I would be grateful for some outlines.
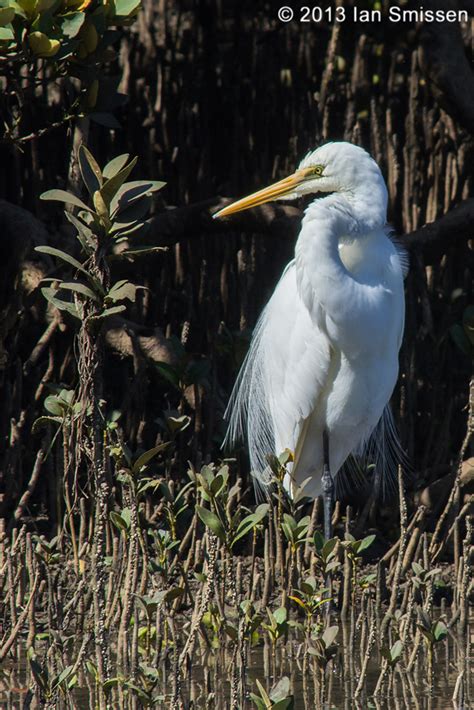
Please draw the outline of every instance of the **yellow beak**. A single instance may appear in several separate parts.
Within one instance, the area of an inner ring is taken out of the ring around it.
[[[312,169],[305,168],[299,169],[289,176],[267,187],[228,205],[213,215],[214,219],[230,215],[243,210],[258,206],[270,201],[275,200],[289,194],[307,178]]]

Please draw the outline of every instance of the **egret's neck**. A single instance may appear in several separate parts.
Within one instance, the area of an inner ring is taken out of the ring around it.
[[[356,222],[358,227],[357,231],[361,234],[369,233],[384,227],[387,220],[388,193],[384,181],[382,180],[376,182],[361,183],[355,190],[344,190],[339,194],[347,201],[350,206],[353,217]]]
[[[385,240],[384,229],[386,215],[385,206],[376,208],[375,204],[364,209],[361,192],[354,196],[338,192],[316,200],[306,209],[301,231],[295,249],[297,281],[301,296],[309,309],[315,294],[320,301],[324,294],[318,293],[324,283],[329,288],[337,288],[339,283],[350,275],[356,279],[360,277],[369,283],[372,279],[372,274],[366,274],[365,262],[368,251],[378,253],[378,248],[374,248],[380,239]]]
[[[386,223],[388,196],[386,187],[383,181],[376,183],[370,181],[362,183],[354,188],[341,188],[336,192],[330,194],[325,197],[317,199],[307,207],[306,214],[309,219],[320,218],[327,218],[328,210],[333,213],[335,223],[342,227],[347,236],[358,236],[368,234],[384,227]],[[344,233],[339,233],[338,238],[343,237]]]

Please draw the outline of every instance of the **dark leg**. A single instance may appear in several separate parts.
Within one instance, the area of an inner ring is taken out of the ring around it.
[[[332,518],[334,498],[334,483],[331,475],[329,461],[329,438],[328,433],[325,429],[323,432],[323,469],[322,482],[323,496],[324,518],[324,534],[326,541],[332,538]],[[333,590],[332,587],[332,576],[330,571],[326,577],[325,583],[328,590],[328,602],[325,606],[326,625],[330,624],[332,602],[331,602]]]
[[[324,517],[324,535],[327,540],[332,538],[332,518],[334,499],[334,483],[330,472],[329,451],[329,440],[328,433],[325,429],[323,432],[323,468],[322,483],[323,495]]]

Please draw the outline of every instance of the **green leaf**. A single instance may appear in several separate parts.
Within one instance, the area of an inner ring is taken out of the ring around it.
[[[333,644],[337,635],[339,630],[338,626],[331,626],[326,629],[321,638],[326,649]]]
[[[36,682],[45,692],[48,688],[48,678],[46,673],[41,667],[39,663],[34,659],[30,657],[29,661],[32,672]]]
[[[258,710],[267,710],[268,707],[261,698],[253,693],[250,693],[250,697]]]
[[[270,690],[269,697],[273,702],[277,702],[282,700],[286,700],[290,692],[290,682],[289,677],[285,676]]]
[[[80,145],[78,153],[78,158],[81,175],[84,182],[91,197],[94,197],[94,194],[102,188],[102,173],[95,159],[85,145]]]
[[[78,293],[97,302],[101,302],[99,296],[87,286],[79,282],[61,282],[58,290],[67,290]]]
[[[118,16],[122,16],[127,17],[136,12],[140,5],[140,0],[115,0],[115,14]]]
[[[68,13],[62,16],[60,24],[61,30],[63,35],[69,39],[75,38],[78,34],[85,21],[85,13],[81,12],[71,12],[73,13]]]
[[[180,390],[180,378],[178,372],[172,366],[165,362],[156,362],[154,364],[155,368],[161,376],[176,388]]]
[[[128,527],[126,521],[122,518],[121,514],[114,511],[110,511],[109,516],[111,521],[114,525],[119,531],[127,531]]]
[[[366,549],[372,544],[376,537],[377,536],[373,534],[366,537],[361,540],[358,549],[358,553],[359,553]]]
[[[224,626],[224,629],[227,634],[233,641],[237,641],[238,637],[238,629],[230,623],[226,623]]]
[[[89,118],[96,123],[110,129],[117,130],[123,128],[119,122],[112,113],[108,112],[93,112],[88,114]]]
[[[147,215],[152,204],[152,200],[151,196],[145,195],[136,200],[130,204],[124,209],[119,212],[115,212],[113,215],[114,229],[120,228],[120,225],[128,225],[142,220]],[[111,204],[111,210],[113,209]]]
[[[145,466],[159,453],[163,451],[170,446],[170,442],[165,442],[144,452],[144,453],[140,455],[133,465],[132,468],[132,473],[135,474],[139,473],[141,469]]]
[[[287,611],[285,607],[279,607],[273,614],[273,616],[277,624],[280,625],[284,623],[286,621],[287,617]]]
[[[106,296],[107,300],[114,302],[127,299],[131,301],[131,302],[135,302],[136,296],[136,291],[138,287],[134,284],[126,280],[121,280],[114,284],[109,291]]]
[[[176,417],[170,416],[166,417],[166,423],[168,427],[172,434],[174,434],[187,428],[191,422],[191,418],[187,415],[183,415]]]
[[[288,542],[293,543],[294,543],[294,536],[293,531],[286,522],[282,522],[281,525],[282,530]]]
[[[91,661],[86,659],[85,664],[86,668],[89,674],[96,680],[98,679],[98,673],[96,665]]]
[[[99,218],[101,223],[107,231],[111,228],[111,223],[108,211],[108,207],[103,198],[100,191],[96,190],[93,194],[93,203],[97,214]]]
[[[0,7],[0,26],[3,28],[12,22],[15,16],[15,9],[12,7]],[[1,36],[0,36],[1,39],[6,39]],[[13,38],[13,31],[12,36]]]
[[[316,581],[314,577],[308,577],[305,581],[301,581],[300,584],[301,591],[305,594],[310,596],[314,594],[316,590]]]
[[[90,320],[95,320],[93,321],[104,319],[110,316],[119,314],[126,310],[126,305],[117,305],[119,306],[114,306],[106,309],[99,314],[94,316],[92,316]]]
[[[426,611],[425,612],[422,608],[418,608],[418,616],[420,623],[423,627],[423,628],[427,630],[431,630],[431,621]]]
[[[290,698],[285,698],[284,700],[280,700],[272,705],[272,710],[293,710],[294,705],[293,696]]]
[[[240,539],[245,536],[248,532],[257,526],[264,518],[267,514],[269,509],[269,504],[262,504],[257,507],[254,513],[248,516],[241,521],[232,542],[232,546]]]
[[[92,230],[77,217],[66,210],[65,212],[66,219],[74,226],[77,231],[77,237],[86,253],[90,254],[94,247],[94,236]]]
[[[225,542],[225,531],[223,526],[216,514],[209,510],[200,506],[196,506],[196,510],[200,518],[206,527],[207,527],[218,537],[221,542]]]
[[[270,698],[265,689],[259,681],[260,680],[256,679],[256,683],[262,699],[266,705],[267,708],[270,708],[272,703]]]
[[[49,38],[45,33],[38,31],[33,31],[28,34],[28,43],[35,56],[40,57],[47,58],[55,56],[61,48],[61,44],[58,40]]]
[[[314,545],[316,549],[316,550],[320,555],[325,543],[325,539],[323,535],[320,531],[315,531],[313,538]]]
[[[310,522],[310,516],[304,516],[298,523],[295,532],[298,539],[299,539],[305,535],[306,535]]]
[[[68,301],[64,301],[56,297],[55,295],[57,291],[51,288],[42,288],[41,292],[46,299],[54,306],[59,310],[65,311],[74,317],[80,319],[80,317],[76,307],[73,303]]]
[[[102,172],[104,177],[108,180],[115,176],[126,164],[130,156],[128,153],[118,156],[107,163]]]
[[[332,538],[325,543],[323,547],[322,552],[321,554],[324,561],[327,561],[334,550],[337,544],[338,540],[337,538]]]
[[[294,700],[292,696],[280,700],[273,704],[272,706],[272,710],[292,710],[294,706]]]
[[[125,523],[127,527],[127,529],[130,529],[131,525],[131,510],[127,507],[122,509],[121,514],[122,519]]]
[[[5,41],[9,41],[7,42],[14,40],[14,33],[12,29],[8,27],[0,27],[0,41],[4,42]]]
[[[169,603],[174,600],[184,595],[184,589],[180,587],[174,587],[168,590],[167,590],[163,598],[167,603]]]
[[[422,633],[431,645],[435,641],[434,636],[430,630],[425,629],[422,625],[418,625],[418,627]]]
[[[44,427],[50,424],[56,424],[60,426],[63,422],[62,416],[39,416],[34,422],[31,431],[34,435]]]
[[[118,244],[126,240],[127,237],[133,234],[136,235],[137,233],[144,237],[147,234],[150,228],[150,223],[146,219],[133,222],[125,225],[123,224],[112,223],[110,233],[115,242]],[[162,247],[160,248],[156,247],[157,250],[167,250],[167,247]],[[154,248],[151,246],[144,246],[143,248]]]
[[[420,564],[416,562],[412,562],[412,568],[414,573],[418,576],[422,575],[424,573],[424,569]]]
[[[77,685],[78,681],[78,676],[77,674],[73,674],[68,680],[67,685],[67,687],[70,691],[71,690]]]
[[[142,246],[144,247],[139,247],[135,249],[127,250],[121,252],[120,257],[138,257],[154,253],[160,252],[167,251],[167,247],[154,247]]]
[[[392,646],[390,650],[390,659],[392,663],[394,663],[401,657],[403,649],[403,644],[401,640],[397,640]]]
[[[52,189],[41,194],[40,197],[41,200],[50,201],[56,201],[63,202],[67,204],[71,204],[89,212],[93,212],[93,210],[89,207],[81,200],[71,193],[58,189]]]
[[[48,395],[45,399],[43,404],[45,409],[52,414],[56,416],[62,416],[65,411],[64,405],[60,403],[55,395]]]
[[[106,692],[119,685],[123,683],[123,679],[119,677],[114,677],[105,681],[102,686],[104,691]]]
[[[45,246],[39,246],[35,247],[35,251],[53,256],[69,264],[86,275],[90,279],[90,275],[78,260],[61,250],[57,249],[53,247]]]
[[[36,1],[37,0],[17,0],[17,4],[19,8],[20,10],[20,8],[28,15],[34,14],[33,13],[35,9]]]
[[[218,473],[213,480],[210,485],[210,491],[213,497],[217,497],[221,491],[222,491],[226,484],[226,477],[219,473]]]
[[[120,212],[132,203],[145,195],[148,195],[163,188],[167,184],[164,182],[151,180],[145,181],[140,180],[124,183],[122,186],[117,192],[111,203],[111,210],[116,210]]]
[[[439,619],[433,627],[433,634],[435,641],[439,641],[443,639],[447,636],[448,630],[444,622]]]
[[[290,514],[284,513],[283,518],[285,523],[291,531],[295,530],[297,526],[297,523],[295,519]]]
[[[135,157],[130,162],[130,163],[117,172],[114,176],[105,182],[101,189],[101,194],[106,205],[110,207],[111,202],[122,185],[126,180],[136,164],[138,159]]]
[[[69,665],[60,673],[55,682],[53,686],[53,687],[61,685],[70,675],[74,667],[74,665]]]

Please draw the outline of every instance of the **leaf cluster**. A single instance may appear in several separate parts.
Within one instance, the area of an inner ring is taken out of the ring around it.
[[[74,72],[74,68],[86,63],[101,63],[111,57],[106,53],[110,43],[114,38],[109,28],[130,24],[138,14],[142,0],[0,0],[0,53],[10,58],[29,61],[36,58],[41,58],[54,64],[58,71]]]
[[[420,608],[418,610],[418,622],[417,626],[425,638],[428,645],[432,646],[436,643],[445,639],[448,633],[447,625],[441,620],[433,621],[430,617],[427,612]]]
[[[339,626],[329,626],[316,638],[308,648],[308,653],[313,656],[320,668],[325,669],[330,660],[337,654],[337,646],[335,640],[339,630]]]
[[[80,146],[78,157],[82,178],[93,205],[86,203],[72,193],[57,189],[49,190],[41,195],[41,199],[62,202],[79,209],[77,213],[65,212],[67,218],[75,228],[78,241],[86,260],[82,262],[62,250],[49,246],[36,247],[36,251],[54,257],[74,271],[72,279],[44,279],[52,284],[41,289],[44,297],[56,308],[82,321],[85,312],[81,305],[85,300],[94,305],[93,312],[88,319],[89,326],[100,322],[105,318],[122,312],[127,308],[123,301],[135,302],[137,286],[125,280],[121,280],[106,288],[87,263],[100,250],[106,258],[116,257],[114,250],[144,227],[144,219],[151,205],[151,194],[162,188],[165,183],[157,181],[126,181],[138,159],[129,160],[128,153],[111,160],[102,171],[86,146]],[[119,258],[132,258],[147,251],[144,246],[139,250],[122,250]]]
[[[328,591],[327,588],[321,588],[314,576],[309,576],[303,581],[301,581],[299,588],[294,590],[294,594],[288,597],[293,601],[304,611],[308,618],[312,618],[324,604],[328,604],[331,600],[323,595]]]
[[[390,648],[386,647],[382,648],[381,652],[382,656],[386,659],[390,667],[394,667],[398,663],[402,656],[403,650],[403,644],[400,639],[395,641]]]
[[[77,685],[78,677],[74,670],[74,665],[69,665],[53,677],[49,676],[47,668],[38,662],[33,647],[28,648],[28,660],[34,680],[41,690],[45,700],[51,700],[58,689],[65,695]]]
[[[216,472],[213,466],[203,466],[200,473],[190,472],[196,483],[203,499],[209,503],[210,507],[196,506],[197,514],[206,527],[221,541],[228,550],[232,551],[235,544],[246,536],[258,526],[268,514],[269,504],[260,504],[254,512],[242,518],[243,506],[239,506],[233,511],[230,504],[237,491],[236,485],[229,489],[229,467],[225,464]]]
[[[277,683],[273,686],[268,694],[257,678],[256,683],[259,694],[251,693],[250,696],[257,710],[293,710],[294,706],[294,699],[290,689],[290,682],[289,678],[285,676]]]
[[[441,568],[437,568],[430,570],[425,570],[421,564],[417,562],[412,562],[412,569],[413,573],[412,582],[415,587],[419,589],[422,589],[426,587],[430,579],[437,576],[441,572]]]

